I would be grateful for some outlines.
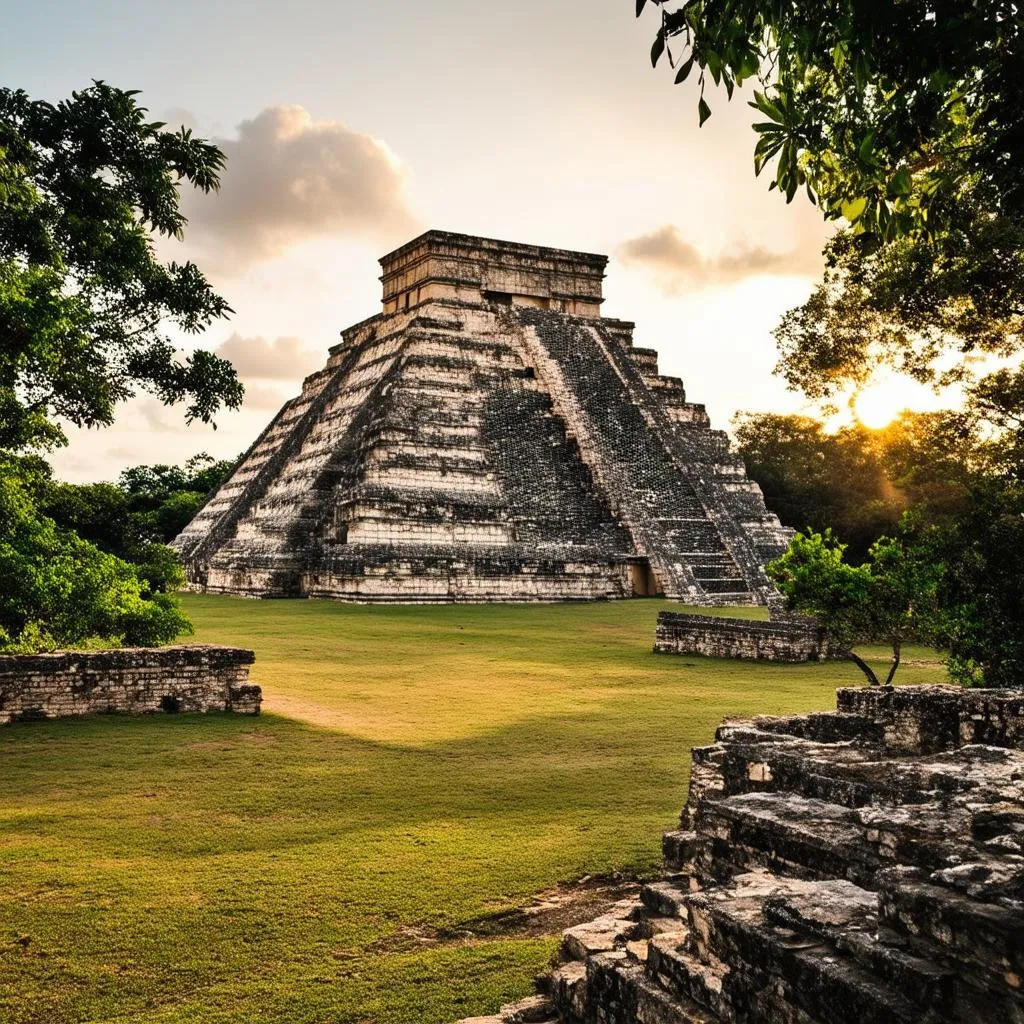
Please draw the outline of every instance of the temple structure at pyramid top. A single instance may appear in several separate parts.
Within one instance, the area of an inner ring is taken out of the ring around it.
[[[600,316],[604,272],[608,261],[606,256],[495,240],[431,230],[382,258],[383,313],[401,312],[428,300],[525,306],[590,317]]]
[[[789,538],[721,432],[711,429],[703,406],[688,402],[680,379],[659,375],[656,352],[632,345],[633,324],[600,316],[606,257],[431,230],[382,258],[383,312],[345,330],[323,369],[304,380],[302,393],[285,404],[222,485],[175,542],[193,588],[257,596],[319,596],[353,601],[436,602],[597,600],[654,595],[705,605],[768,603],[775,595],[762,566],[783,551]]]

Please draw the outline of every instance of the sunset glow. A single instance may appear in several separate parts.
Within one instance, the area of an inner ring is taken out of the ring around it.
[[[871,429],[881,429],[898,417],[904,410],[931,411],[947,406],[949,401],[947,395],[938,395],[931,389],[906,377],[891,375],[878,379],[858,394],[853,403],[853,411],[856,421]]]

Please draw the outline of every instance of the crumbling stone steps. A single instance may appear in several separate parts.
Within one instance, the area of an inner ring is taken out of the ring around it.
[[[911,950],[926,952],[938,947],[961,965],[961,974],[981,991],[1007,986],[1019,991],[1024,974],[1024,917],[1020,912],[1019,898],[995,904],[980,902],[963,893],[950,894],[947,887],[932,884],[925,873],[901,866],[883,874],[879,898],[879,920],[904,939]],[[982,871],[974,871],[980,880]]]
[[[726,723],[718,731],[716,745],[695,749],[689,801],[680,828],[663,837],[666,876],[641,888],[638,901],[566,934],[560,950],[565,963],[541,986],[557,1006],[562,1024],[677,1024],[695,1019],[738,1024],[1022,1024],[1024,1006],[1024,698],[1009,692],[922,687],[896,691],[840,690],[837,712]]]
[[[771,916],[786,899],[775,889],[770,898],[757,890],[764,878],[754,875],[741,880],[740,896],[732,900],[706,899],[665,886],[644,888],[643,901],[632,907],[626,920],[611,916],[566,932],[560,951],[563,960],[585,965],[585,972],[558,970],[550,987],[564,1020],[590,1020],[591,1016],[581,1013],[579,988],[584,985],[592,1013],[594,1002],[601,1006],[600,1020],[615,1024],[646,1020],[701,1021],[732,1019],[730,975],[746,972],[756,977],[781,961],[802,980],[798,991],[761,995],[776,1021],[794,1019],[794,1013],[810,1013],[833,1024],[859,1024],[864,1016],[905,1024],[918,1020],[917,1010],[891,982],[914,974],[915,991],[939,1006],[949,992],[949,975],[894,950],[892,979],[879,979],[853,956],[830,944],[827,934],[793,928],[794,920],[777,921]],[[846,883],[833,883],[811,896],[827,913],[835,913],[835,903],[852,919],[857,914],[870,926],[873,895]],[[797,890],[798,899],[810,890]]]
[[[916,1024],[922,1019],[921,1008],[911,1003],[895,986],[880,978],[829,941],[806,930],[776,924],[766,916],[767,893],[745,896],[741,888],[736,894],[695,895],[689,906],[691,929],[697,937],[697,956],[703,961],[729,965],[729,978],[723,978],[717,1011],[738,1016],[751,1008],[770,1019],[786,1020],[800,1014],[831,1024],[861,1024],[866,1020],[884,1020],[893,1024]],[[758,983],[773,975],[785,977],[785,984],[767,992]],[[823,903],[830,893],[820,886],[814,894]],[[849,894],[843,891],[841,913],[846,911]],[[769,898],[784,901],[785,888]],[[933,1019],[938,1019],[938,1007],[931,1005]]]
[[[612,915],[566,932],[559,954],[566,963],[553,974],[547,987],[564,1021],[590,1021],[596,1005],[601,1008],[597,1019],[614,1024],[631,1024],[635,1021],[818,1020],[832,1024],[861,1024],[865,1020],[909,1024],[920,1020],[943,1021],[942,1006],[956,996],[954,973],[904,951],[898,938],[886,944],[876,936],[875,895],[846,882],[779,882],[762,873],[738,877],[734,887],[704,896],[662,884],[648,886],[625,920]],[[781,969],[791,981],[775,990],[762,988],[764,978]],[[741,986],[749,984],[759,989],[753,1001]]]
[[[964,809],[935,810],[917,803],[899,807],[871,806],[853,809],[825,800],[789,792],[750,792],[731,795],[706,803],[697,822],[705,844],[700,848],[700,869],[721,878],[728,872],[758,866],[798,877],[845,877],[869,888],[876,888],[875,875],[880,869],[895,862],[935,870],[956,855],[962,841],[970,839],[970,817]]]

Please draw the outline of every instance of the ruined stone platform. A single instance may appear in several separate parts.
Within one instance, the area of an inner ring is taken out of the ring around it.
[[[175,542],[193,589],[259,596],[315,596],[354,601],[447,602],[600,600],[655,595],[701,605],[764,604],[774,592],[762,566],[784,550],[791,535],[769,511],[723,432],[711,429],[704,407],[689,401],[680,379],[659,374],[657,352],[633,346],[633,324],[600,316],[605,256],[432,231],[382,258],[383,311],[343,332],[325,367],[305,380],[301,395],[287,402],[221,487]]]
[[[1020,1024],[1024,1017],[1024,692],[933,687],[841,689],[836,712],[725,722],[712,746],[694,749],[689,798],[678,829],[664,836],[665,875],[603,917],[564,933],[557,966],[534,997],[478,1021],[500,1024],[547,1021],[575,1024]]]

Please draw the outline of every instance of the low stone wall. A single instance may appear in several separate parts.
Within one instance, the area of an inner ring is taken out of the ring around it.
[[[811,624],[789,619],[768,622],[764,621],[669,612],[662,612],[658,615],[654,652],[660,653],[787,662],[821,661],[831,656],[829,646],[823,633]]]
[[[160,712],[199,712],[222,710],[258,715],[261,701],[261,687],[248,683],[249,666],[256,658],[251,650],[212,645],[184,645],[161,648],[128,648],[98,651],[70,651],[33,655],[0,656],[0,723],[88,714],[144,714]]]

